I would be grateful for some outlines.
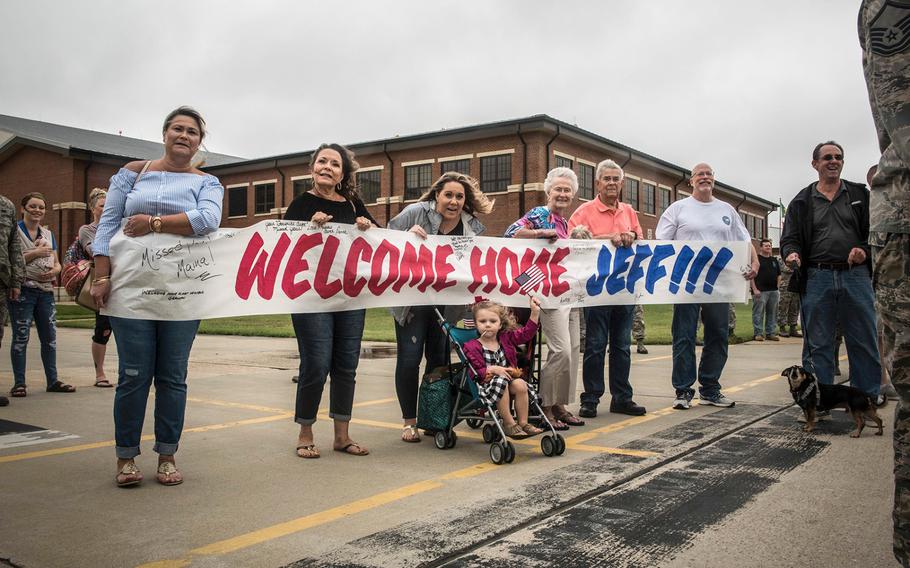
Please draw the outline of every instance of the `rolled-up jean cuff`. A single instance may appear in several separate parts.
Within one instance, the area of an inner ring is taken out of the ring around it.
[[[118,459],[132,459],[140,455],[141,451],[139,446],[133,447],[124,447],[116,446],[115,451]]]
[[[314,424],[317,420],[316,418],[301,418],[295,417],[295,422],[301,425],[305,426]]]
[[[166,443],[156,442],[153,448],[153,451],[161,455],[167,455],[171,456],[177,453],[178,448],[178,444],[172,444]]]
[[[332,420],[344,422],[350,422],[352,417],[350,416],[352,415],[344,415],[336,414],[329,412],[329,416]]]

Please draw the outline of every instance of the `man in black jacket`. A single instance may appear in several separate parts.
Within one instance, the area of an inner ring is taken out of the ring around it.
[[[799,192],[788,206],[781,244],[782,255],[787,263],[797,266],[790,284],[790,290],[800,290],[804,331],[803,366],[813,371],[822,383],[832,384],[834,377],[834,344],[836,323],[841,322],[849,358],[851,384],[874,398],[878,396],[881,371],[876,332],[876,318],[870,268],[869,237],[869,195],[864,185],[842,180],[840,176],[844,163],[843,148],[835,142],[829,141],[817,145],[813,151],[812,166],[818,173],[818,180]]]

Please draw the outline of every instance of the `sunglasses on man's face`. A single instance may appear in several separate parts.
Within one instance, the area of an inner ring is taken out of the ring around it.
[[[819,158],[823,161],[833,161],[831,160],[843,161],[844,156],[841,154],[826,154]]]

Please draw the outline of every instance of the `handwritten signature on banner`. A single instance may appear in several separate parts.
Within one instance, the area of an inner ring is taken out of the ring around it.
[[[640,241],[628,248],[616,248],[606,241],[562,240],[552,244],[542,240],[468,236],[420,238],[408,232],[374,229],[359,231],[354,226],[330,224],[320,227],[307,222],[270,220],[242,229],[226,229],[208,237],[191,238],[160,234],[131,239],[118,234],[112,242],[113,287],[108,314],[157,319],[194,319],[240,315],[326,311],[402,305],[466,304],[479,294],[509,305],[526,305],[516,278],[535,266],[544,277],[532,289],[545,307],[646,303],[671,303],[744,301],[746,286],[739,267],[749,265],[748,243]]]

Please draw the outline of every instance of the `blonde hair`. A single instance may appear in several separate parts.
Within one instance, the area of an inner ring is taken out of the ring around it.
[[[487,310],[497,314],[501,322],[500,332],[518,328],[517,322],[510,309],[496,302],[489,300],[481,300],[471,307],[475,322],[477,318],[477,312],[481,310]]]
[[[100,199],[105,198],[107,193],[107,189],[105,188],[96,187],[90,192],[89,197],[89,208],[94,209]]]

